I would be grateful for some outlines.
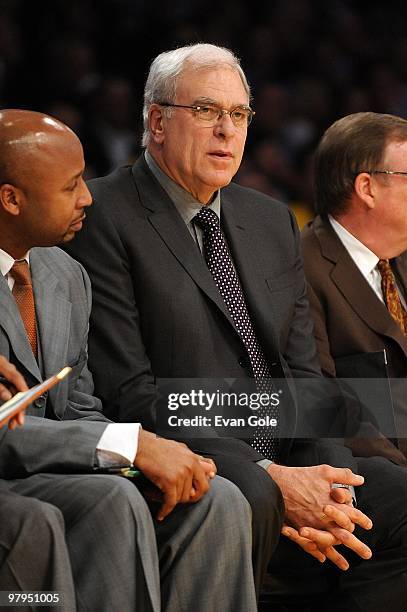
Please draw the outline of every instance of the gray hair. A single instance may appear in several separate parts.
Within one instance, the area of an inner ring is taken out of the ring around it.
[[[176,99],[178,79],[186,68],[186,64],[191,64],[197,69],[217,68],[221,65],[225,65],[235,70],[239,75],[249,99],[251,99],[250,88],[245,75],[241,67],[239,59],[229,49],[210,44],[199,43],[182,47],[159,54],[151,64],[144,91],[143,122],[144,129],[141,146],[145,147],[149,144],[150,136],[148,121],[149,108],[151,104],[164,102],[173,103]],[[169,113],[172,109],[166,109]]]

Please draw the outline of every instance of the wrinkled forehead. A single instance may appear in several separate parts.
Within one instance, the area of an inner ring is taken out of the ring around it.
[[[216,67],[194,66],[188,66],[188,63],[180,75],[177,83],[176,92],[177,96],[188,95],[191,99],[204,98],[221,99],[225,96],[234,98],[243,104],[248,102],[249,97],[239,72],[233,67],[227,64],[220,64]]]

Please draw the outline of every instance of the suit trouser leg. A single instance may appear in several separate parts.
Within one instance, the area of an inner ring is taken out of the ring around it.
[[[66,540],[71,562],[77,601],[77,607],[79,611],[102,612],[140,610],[157,612],[160,605],[158,563],[154,529],[148,508],[140,493],[133,483],[117,476],[101,475],[78,475],[38,474],[22,480],[12,481],[14,491],[49,502],[61,510],[66,526]]]
[[[197,503],[184,506],[180,505],[162,522],[155,521],[160,560],[160,570],[162,585],[162,609],[166,612],[212,612],[217,609],[226,612],[253,612],[257,610],[251,558],[251,514],[249,504],[235,485],[219,476],[212,481],[209,492]]]
[[[231,481],[237,486],[249,502],[252,513],[252,558],[257,598],[259,597],[260,589],[267,571],[268,564],[278,545],[284,514],[284,506],[281,493],[278,487],[265,470],[254,462],[226,455],[211,455],[218,467],[218,474]]]
[[[354,609],[370,612],[381,612],[387,608],[395,612],[405,612],[407,608],[407,469],[392,463],[386,459],[378,457],[371,458],[358,458],[358,470],[365,478],[365,484],[356,491],[359,508],[372,519],[373,527],[369,532],[359,528],[355,529],[355,535],[364,541],[374,552],[370,560],[364,561],[355,555],[351,555],[352,571],[339,574],[339,589],[346,594],[350,602],[354,601]],[[332,610],[342,609],[332,606]],[[348,606],[348,610],[353,608]]]
[[[273,602],[313,602],[312,610],[320,612],[381,612],[389,608],[392,612],[405,612],[407,599],[407,470],[383,458],[358,458],[358,472],[365,477],[365,484],[355,490],[359,509],[373,520],[373,530],[355,529],[355,535],[367,544],[373,551],[373,557],[369,560],[363,560],[348,549],[341,547],[340,552],[350,561],[350,569],[344,573],[327,561],[322,565],[286,539],[282,539],[276,553],[269,566],[270,578],[270,612],[273,608]]]
[[[58,593],[64,603],[64,610],[71,612],[76,610],[74,588],[70,561],[65,541],[64,522],[62,514],[56,507],[38,500],[26,497],[7,491],[0,491],[0,591],[53,591]],[[61,611],[61,607],[48,606],[44,607],[36,606],[35,610]],[[8,610],[34,610],[32,606],[7,607]]]

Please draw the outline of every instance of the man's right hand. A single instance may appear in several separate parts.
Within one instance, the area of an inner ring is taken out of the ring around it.
[[[216,475],[216,467],[212,460],[201,457],[192,452],[185,444],[158,437],[153,433],[140,429],[137,454],[134,463],[142,472],[150,480],[163,492],[164,502],[157,516],[157,520],[162,520],[173,510],[177,503],[196,502],[206,493],[209,487],[209,480]]]
[[[0,355],[0,375],[4,377],[10,385],[6,386],[0,383],[0,398],[3,402],[7,401],[18,391],[27,391],[28,388],[22,375],[17,370],[14,365],[9,362],[5,357]],[[24,410],[8,421],[8,428],[13,429],[19,425],[23,425],[24,421]]]

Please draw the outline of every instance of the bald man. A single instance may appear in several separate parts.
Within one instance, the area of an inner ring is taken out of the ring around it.
[[[53,244],[69,241],[81,227],[92,199],[83,180],[84,162],[81,144],[72,130],[50,117],[29,111],[5,110],[0,113],[0,353],[18,368],[30,387],[60,370],[65,365],[72,366],[71,376],[36,400],[26,413],[25,426],[10,430],[4,426],[0,432],[0,488],[11,505],[34,506],[32,525],[33,538],[41,538],[34,525],[46,519],[53,530],[52,572],[41,566],[27,566],[24,555],[24,537],[13,552],[13,576],[19,575],[19,590],[53,590],[64,599],[64,610],[123,611],[193,610],[205,612],[217,609],[247,612],[256,609],[251,557],[250,512],[248,504],[235,486],[215,475],[215,465],[173,441],[160,439],[134,424],[112,424],[101,413],[100,401],[92,395],[93,385],[87,366],[87,337],[91,295],[89,279],[81,266]],[[163,499],[155,521],[138,489],[130,480],[104,472],[133,464],[161,489]],[[2,582],[0,591],[18,588],[10,582]]]

